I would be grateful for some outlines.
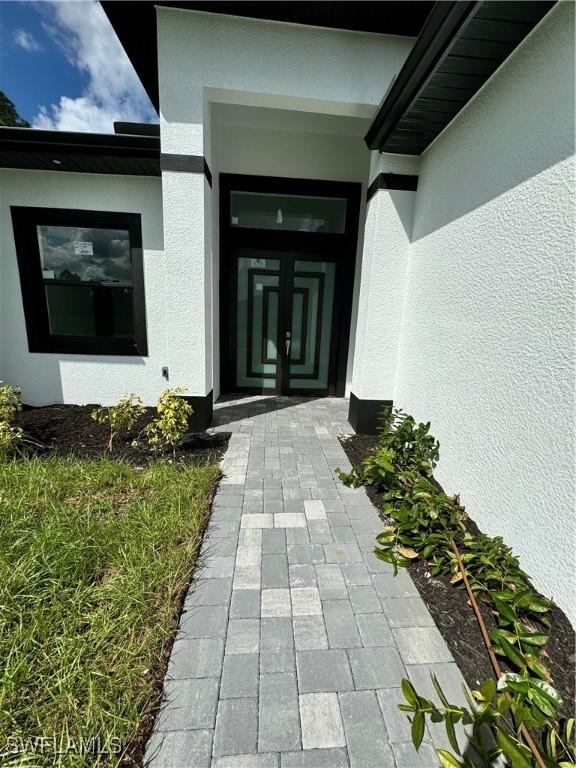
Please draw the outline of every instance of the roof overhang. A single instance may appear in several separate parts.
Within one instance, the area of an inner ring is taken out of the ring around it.
[[[160,136],[77,133],[24,128],[0,127],[0,168],[12,168],[32,170],[66,171],[88,173],[156,176],[160,176]]]
[[[159,108],[156,14],[156,6],[237,16],[249,18],[382,34],[417,37],[434,4],[429,0],[324,0],[317,2],[306,0],[244,2],[240,0],[233,2],[170,2],[166,0],[101,0],[101,4],[135,69],[155,108]]]
[[[369,148],[383,152],[420,155],[471,99],[554,5],[556,1],[528,0],[473,2],[457,0],[436,3],[403,67],[389,88],[365,139]]]

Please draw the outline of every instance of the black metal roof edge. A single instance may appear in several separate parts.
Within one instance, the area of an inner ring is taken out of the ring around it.
[[[424,83],[447,52],[454,37],[461,28],[483,3],[466,0],[441,0],[436,3],[427,19],[415,44],[399,73],[387,91],[372,124],[365,137],[368,148],[373,150],[381,147],[395,127],[405,110],[413,100]]]
[[[141,83],[157,113],[159,112],[158,46],[156,24],[156,8],[154,2],[125,2],[121,0],[100,0],[100,4],[132,65]]]
[[[118,135],[145,136],[160,136],[160,127],[159,123],[141,123],[121,121],[114,121],[113,125],[115,134]]]
[[[67,132],[0,126],[0,149],[4,150],[70,154],[94,155],[105,154],[111,156],[160,158],[160,136],[149,136],[118,134],[100,134]]]

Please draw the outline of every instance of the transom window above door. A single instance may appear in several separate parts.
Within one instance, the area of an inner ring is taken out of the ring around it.
[[[140,215],[133,214],[12,207],[12,215],[26,322],[30,351],[96,354],[147,355],[146,343]]]
[[[347,202],[345,198],[270,194],[255,192],[232,191],[230,203],[231,226],[255,229],[266,229],[341,234],[345,231]]]

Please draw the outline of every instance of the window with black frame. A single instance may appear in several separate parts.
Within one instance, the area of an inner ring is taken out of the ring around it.
[[[146,355],[146,343],[140,215],[133,214],[12,207],[12,215],[30,351],[96,354]]]

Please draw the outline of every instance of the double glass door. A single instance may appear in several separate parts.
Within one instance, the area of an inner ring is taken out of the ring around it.
[[[335,300],[336,296],[336,262],[308,253],[239,249],[236,253],[236,384],[238,388],[290,394],[324,393],[328,390],[333,365]]]
[[[355,183],[220,174],[220,386],[223,393],[244,393],[289,394],[306,396],[343,395],[345,390],[361,186]]]

